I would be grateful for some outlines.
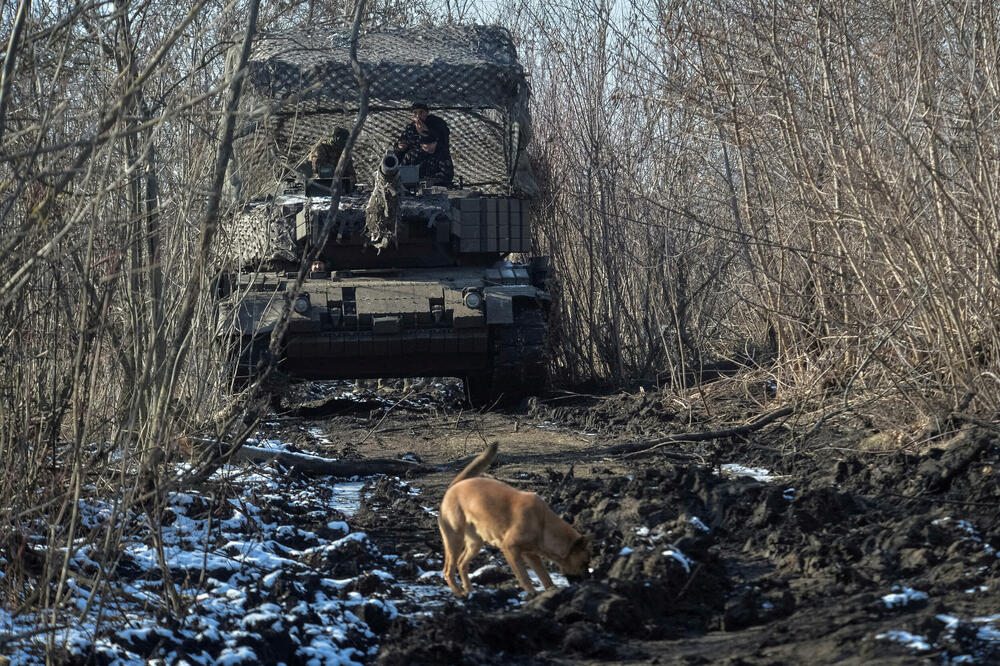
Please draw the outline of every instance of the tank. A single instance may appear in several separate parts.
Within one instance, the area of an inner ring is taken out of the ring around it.
[[[370,86],[369,110],[342,180],[334,181],[332,171],[358,113],[360,92],[349,58],[350,35],[317,25],[263,36],[252,50],[242,108],[248,121],[234,147],[233,164],[227,176],[227,191],[236,209],[222,225],[221,331],[237,340],[239,375],[253,377],[289,299],[294,301],[287,329],[280,342],[277,368],[284,377],[316,380],[395,377],[454,376],[463,378],[472,402],[511,401],[542,390],[546,384],[547,315],[549,302],[547,258],[531,256],[530,198],[536,191],[525,153],[530,131],[527,82],[507,30],[494,26],[399,29],[368,33],[359,39],[358,56]],[[452,183],[439,183],[397,144],[417,105],[422,105],[448,127],[436,146],[455,165]],[[312,247],[318,254],[297,294],[293,289],[302,257]]]

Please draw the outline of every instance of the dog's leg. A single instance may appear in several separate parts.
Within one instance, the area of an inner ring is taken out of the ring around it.
[[[483,542],[475,533],[470,531],[466,533],[464,544],[464,549],[459,558],[458,565],[459,575],[461,579],[463,587],[463,592],[461,596],[467,596],[471,591],[471,582],[468,572],[469,564],[481,550]]]
[[[454,581],[456,564],[456,560],[465,553],[462,552],[463,542],[461,536],[447,528],[441,520],[439,520],[439,527],[442,537],[444,549],[444,564],[443,575],[449,587],[455,596],[462,596],[461,591]]]
[[[445,548],[445,560],[444,564],[443,575],[449,587],[455,596],[461,596],[461,591],[455,582],[455,565],[456,557],[452,549],[446,545]]]
[[[548,590],[553,587],[553,583],[541,557],[536,553],[531,553],[525,552],[524,556],[530,566],[535,572],[543,584],[544,589]]]
[[[519,584],[527,592],[529,596],[534,595],[536,591],[531,582],[521,558],[521,553],[520,549],[514,546],[501,547],[501,549],[513,571]]]

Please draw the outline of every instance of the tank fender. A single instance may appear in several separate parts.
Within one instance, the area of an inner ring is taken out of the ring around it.
[[[522,298],[530,299],[531,301],[550,300],[550,294],[531,285],[495,285],[484,288],[484,297],[486,309],[486,319],[488,324],[513,324],[514,320],[513,306],[515,299]]]

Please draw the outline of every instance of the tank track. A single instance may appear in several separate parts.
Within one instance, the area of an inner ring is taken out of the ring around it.
[[[523,397],[544,391],[547,381],[546,346],[548,327],[543,311],[536,307],[515,307],[513,324],[494,326],[491,335],[491,368],[466,378],[466,388],[470,402],[474,405],[487,405],[496,402],[511,404],[519,402]]]

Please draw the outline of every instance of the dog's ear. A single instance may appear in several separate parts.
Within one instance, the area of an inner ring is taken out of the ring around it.
[[[580,535],[574,542],[571,547],[571,552],[579,550],[589,553],[591,548],[591,540],[589,536],[585,535]]]

